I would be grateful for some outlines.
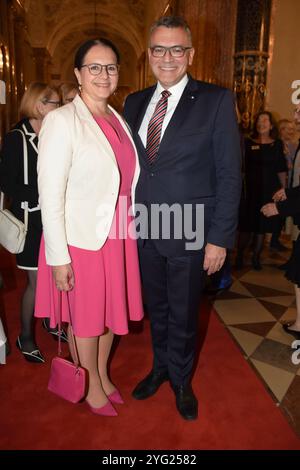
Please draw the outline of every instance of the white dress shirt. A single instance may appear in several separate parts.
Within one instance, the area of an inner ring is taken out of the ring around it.
[[[168,90],[171,94],[168,99],[168,104],[162,127],[161,135],[160,140],[163,137],[165,130],[169,123],[185,88],[188,82],[188,78],[187,73],[177,84],[169,88]],[[147,138],[147,133],[149,122],[154,112],[156,106],[158,102],[162,97],[161,92],[165,90],[159,82],[158,82],[154,93],[147,108],[142,122],[138,133],[142,141],[145,148],[146,148]]]

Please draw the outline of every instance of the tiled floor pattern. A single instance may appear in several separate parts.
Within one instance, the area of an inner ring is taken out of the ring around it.
[[[245,358],[251,365],[262,379],[274,399],[283,411],[300,436],[300,350],[292,349],[292,344],[296,339],[284,331],[281,326],[283,322],[294,319],[296,315],[294,285],[285,279],[283,271],[279,270],[278,266],[286,260],[288,253],[275,253],[265,248],[262,258],[263,266],[262,271],[253,271],[249,261],[244,268],[238,271],[233,268],[233,283],[229,291],[224,292],[215,298],[214,303],[215,310],[240,347]]]

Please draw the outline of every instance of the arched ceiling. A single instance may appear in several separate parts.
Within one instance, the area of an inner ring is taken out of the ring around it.
[[[51,0],[30,0],[27,4],[28,12],[27,16],[29,29],[33,47],[46,47],[52,57],[55,56],[57,48],[66,50],[72,36],[84,33],[84,38],[95,37],[94,30],[103,32],[106,37],[118,36],[123,39],[132,46],[138,58],[144,49],[144,22],[148,4],[147,0],[96,0]]]
[[[47,74],[55,80],[65,79],[73,76],[73,59],[75,50],[85,40],[101,36],[108,38],[116,45],[120,52],[122,65],[120,77],[122,85],[126,85],[130,82],[133,87],[138,79],[137,70],[140,58],[142,57],[147,46],[147,33],[149,25],[168,2],[163,0],[34,0],[16,0],[24,7],[29,41],[32,48],[48,50],[49,56]]]
[[[130,32],[129,24],[127,29],[123,30],[119,27],[115,18],[103,15],[103,18],[97,24],[96,30],[94,25],[88,16],[83,16],[79,18],[75,16],[72,17],[68,27],[66,23],[57,28],[49,39],[47,48],[50,54],[52,61],[56,68],[61,67],[74,56],[74,52],[78,45],[88,39],[101,36],[106,37],[115,43],[120,52],[123,63],[125,61],[128,54],[132,56],[132,52],[136,58],[140,57],[143,51],[143,44],[138,42],[134,28]]]
[[[75,52],[79,45],[90,37],[88,30],[83,30],[79,32],[75,31],[70,32],[59,45],[58,45],[52,58],[53,67],[55,72],[60,72],[62,77],[72,76],[74,72],[70,73],[73,69],[73,64]],[[122,71],[127,69],[136,59],[136,53],[131,44],[126,40],[116,33],[107,34],[102,29],[97,36],[108,37],[116,45],[119,50],[121,58],[121,73],[120,77],[122,78]]]

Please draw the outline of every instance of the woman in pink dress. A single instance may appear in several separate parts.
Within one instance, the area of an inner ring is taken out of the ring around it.
[[[38,168],[38,181],[44,233],[40,251],[35,316],[50,318],[50,325],[56,325],[58,318],[58,298],[62,290],[62,321],[71,321],[81,365],[88,371],[89,379],[86,401],[92,412],[101,415],[115,416],[117,413],[112,403],[123,403],[121,395],[109,378],[107,364],[114,336],[128,333],[128,320],[142,320],[143,313],[137,250],[131,206],[134,202],[134,192],[139,173],[138,159],[134,145],[126,125],[116,111],[108,105],[108,99],[118,86],[119,54],[113,43],[105,39],[87,41],[81,45],[75,56],[75,72],[81,93],[72,102],[49,114],[40,133]]]

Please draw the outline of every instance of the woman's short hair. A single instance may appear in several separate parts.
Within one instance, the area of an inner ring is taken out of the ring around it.
[[[32,82],[28,87],[23,96],[20,104],[19,113],[21,118],[26,117],[30,119],[38,119],[41,117],[38,111],[37,107],[38,101],[46,101],[50,99],[53,93],[57,92],[56,88],[45,83],[37,82]]]
[[[257,126],[258,120],[261,115],[267,115],[269,118],[270,123],[272,127],[269,133],[270,137],[275,140],[278,139],[278,134],[279,136],[277,123],[272,113],[268,111],[261,111],[256,115],[253,127],[253,131],[252,136],[253,138],[257,138],[258,136]]]
[[[278,121],[278,127],[279,131],[283,128],[288,127],[286,126],[290,124],[294,125],[293,121],[289,119],[284,118]]]
[[[97,45],[101,45],[109,48],[113,51],[115,55],[117,60],[117,64],[121,63],[120,62],[120,55],[118,50],[114,44],[109,40],[105,38],[101,38],[97,39],[94,39],[88,40],[81,45],[76,52],[74,62],[74,68],[77,68],[79,71],[84,63],[84,59],[86,55],[93,46]]]

